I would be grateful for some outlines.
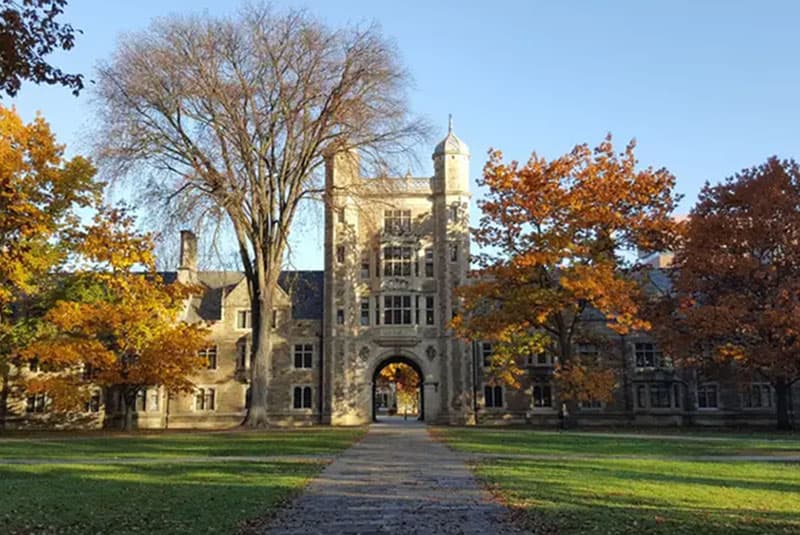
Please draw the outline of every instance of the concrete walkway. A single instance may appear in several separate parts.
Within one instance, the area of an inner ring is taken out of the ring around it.
[[[342,454],[315,479],[298,498],[261,529],[263,533],[290,534],[331,533],[342,534],[389,533],[503,534],[514,532],[505,522],[506,508],[492,501],[488,493],[481,489],[462,458],[431,438],[423,425],[415,422],[388,421],[373,425],[363,440]]]

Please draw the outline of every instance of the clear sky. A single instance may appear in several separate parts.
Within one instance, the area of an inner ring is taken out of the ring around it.
[[[745,167],[761,163],[770,155],[800,158],[800,40],[800,2],[746,1],[473,1],[406,1],[311,0],[304,2],[274,2],[280,5],[304,6],[331,25],[375,20],[397,45],[415,81],[411,107],[440,127],[436,137],[445,135],[448,112],[454,115],[455,131],[472,149],[472,176],[479,177],[489,146],[503,150],[507,157],[525,161],[533,150],[546,157],[557,157],[579,142],[597,143],[610,131],[621,148],[632,136],[638,140],[638,156],[642,165],[665,166],[677,176],[678,191],[686,195],[680,210],[688,213],[704,181],[718,181]],[[109,57],[119,33],[144,28],[155,17],[177,12],[224,12],[236,9],[238,2],[203,0],[70,0],[64,19],[84,31],[73,50],[53,60],[67,72],[84,72],[90,79],[95,62]],[[19,97],[11,101],[26,120],[39,109],[72,153],[82,150],[82,134],[90,123],[90,91],[76,99],[63,88],[25,85]],[[295,234],[292,260],[295,268],[320,270],[322,228],[307,224]],[[416,172],[432,175],[430,157],[436,138],[429,147],[420,147],[420,157],[427,167]],[[477,222],[477,210],[473,207],[473,223]]]

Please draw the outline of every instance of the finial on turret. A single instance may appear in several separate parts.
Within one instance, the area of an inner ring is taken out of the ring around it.
[[[452,114],[448,114],[448,132],[445,138],[435,147],[433,156],[441,155],[446,153],[453,154],[469,155],[469,148],[457,137],[453,131],[453,118]]]

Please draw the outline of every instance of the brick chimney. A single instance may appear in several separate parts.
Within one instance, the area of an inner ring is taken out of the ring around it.
[[[193,231],[189,230],[181,230],[180,234],[181,238],[180,251],[180,264],[178,270],[178,281],[184,283],[191,284],[197,282],[197,238]]]

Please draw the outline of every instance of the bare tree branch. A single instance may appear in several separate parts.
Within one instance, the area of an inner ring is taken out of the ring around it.
[[[247,422],[257,426],[266,424],[266,388],[271,350],[270,328],[264,321],[271,316],[272,297],[286,251],[289,232],[302,199],[320,191],[324,156],[333,151],[357,149],[375,166],[386,167],[388,160],[399,154],[411,154],[410,148],[427,136],[427,125],[409,114],[407,94],[409,79],[393,46],[373,26],[330,29],[300,9],[278,14],[264,5],[250,5],[234,18],[176,17],[158,20],[146,31],[124,36],[111,60],[100,66],[97,79],[97,99],[100,128],[96,136],[96,153],[103,170],[127,180],[151,202],[171,210],[176,218],[225,217],[233,231],[252,298],[254,364],[251,409]]]

